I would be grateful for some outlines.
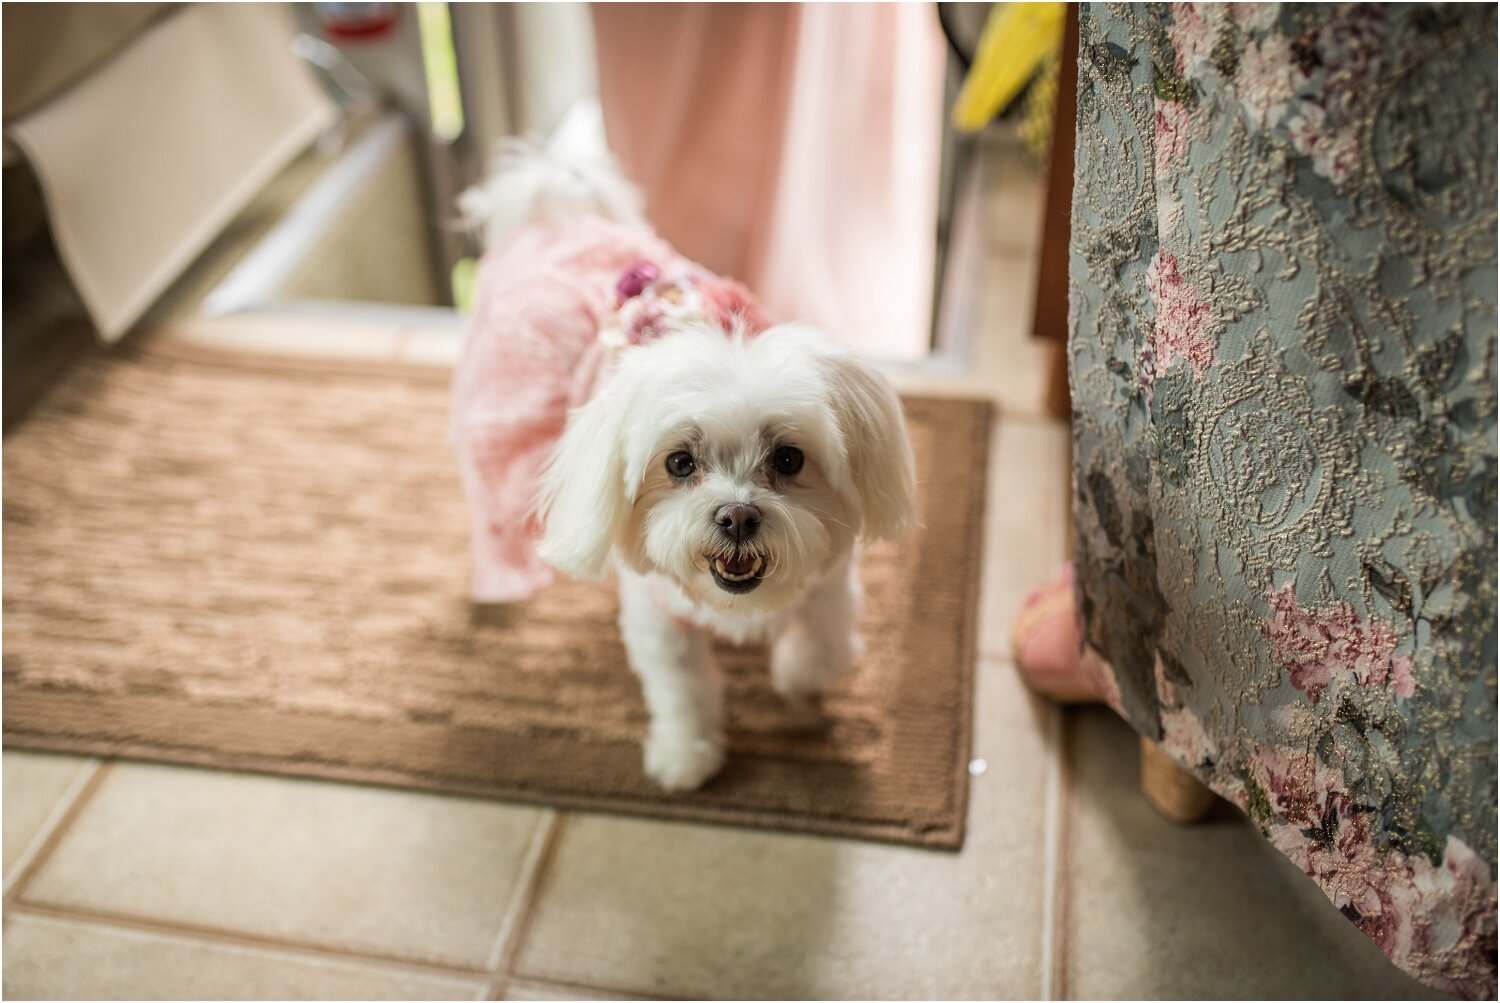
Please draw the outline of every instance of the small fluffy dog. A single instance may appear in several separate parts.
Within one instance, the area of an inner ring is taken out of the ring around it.
[[[720,678],[712,658],[710,634],[738,643],[769,640],[773,686],[789,700],[815,695],[849,668],[858,650],[856,547],[861,539],[896,538],[913,516],[913,463],[899,400],[888,382],[826,335],[802,325],[770,326],[744,287],[687,261],[644,227],[636,194],[609,165],[556,161],[537,151],[512,150],[489,181],[465,195],[460,207],[487,230],[476,307],[454,383],[453,435],[473,513],[475,549],[474,599],[490,602],[523,599],[550,580],[553,568],[586,580],[617,573],[621,630],[631,666],[641,682],[651,719],[644,755],[645,771],[666,790],[694,789],[720,769],[724,756]]]

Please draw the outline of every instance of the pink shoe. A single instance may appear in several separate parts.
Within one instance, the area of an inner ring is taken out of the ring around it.
[[[1080,656],[1079,629],[1074,602],[1072,565],[1068,564],[1050,581],[1029,592],[1017,617],[1012,636],[1014,659],[1024,681],[1038,695],[1059,703],[1085,703],[1102,702],[1103,698],[1093,678],[1084,666]]]

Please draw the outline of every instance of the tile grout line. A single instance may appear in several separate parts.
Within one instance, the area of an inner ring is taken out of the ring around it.
[[[1074,782],[1074,744],[1072,730],[1069,726],[1075,716],[1065,707],[1058,707],[1058,763],[1059,781],[1057,846],[1057,877],[1052,902],[1053,967],[1050,976],[1053,999],[1070,999],[1068,979],[1072,949],[1070,905],[1071,901],[1070,869]]]
[[[155,935],[171,939],[205,942],[244,949],[255,949],[310,956],[317,959],[383,965],[426,975],[472,980],[483,984],[488,972],[482,968],[417,959],[272,936],[81,907],[17,899],[5,904],[8,913],[77,922]]]
[[[511,987],[529,985],[611,997],[624,1000],[661,1000],[675,997],[649,996],[626,990],[546,977],[536,978],[514,972],[514,965],[530,927],[540,890],[565,828],[572,816],[570,812],[552,811],[547,821],[539,826],[523,864],[523,879],[512,902],[512,910],[497,942],[490,969],[492,978],[486,995],[493,1000]]]
[[[1055,1000],[1055,953],[1057,937],[1056,916],[1060,847],[1060,809],[1062,776],[1061,751],[1062,709],[1055,705],[1049,707],[1046,744],[1048,756],[1043,826],[1044,849],[1042,903],[1041,1000]]]
[[[492,969],[435,961],[427,961],[370,951],[155,918],[28,899],[26,894],[31,884],[106,779],[113,762],[93,757],[69,786],[5,883],[3,903],[7,912],[91,923],[96,925],[236,946],[276,950],[355,962],[376,963],[404,968],[425,974],[474,979],[494,974]],[[537,851],[533,845],[523,866],[523,876]],[[539,824],[538,831],[551,831],[552,825]]]
[[[549,809],[537,825],[526,853],[514,892],[508,904],[504,921],[490,953],[487,966],[496,984],[502,984],[510,978],[512,965],[518,953],[529,922],[541,880],[565,825],[566,813]]]
[[[1053,755],[1056,789],[1049,788],[1048,821],[1053,828],[1053,835],[1048,845],[1050,880],[1044,911],[1046,915],[1048,943],[1047,969],[1044,974],[1048,999],[1066,999],[1069,992],[1067,980],[1071,949],[1068,908],[1069,902],[1069,846],[1071,833],[1072,761],[1072,744],[1068,726],[1071,716],[1065,707],[1057,706],[1054,718]],[[1066,566],[1072,563],[1074,538],[1072,503],[1072,475],[1073,444],[1071,422],[1065,419],[1053,419],[1061,422],[1069,430],[1064,445],[1065,458],[1061,488],[1062,505],[1060,533],[1062,544],[1059,564]],[[1065,364],[1072,363],[1064,350]]]
[[[1058,706],[1056,721],[1057,726],[1056,759],[1058,777],[1057,834],[1054,844],[1057,858],[1055,884],[1048,904],[1052,915],[1051,933],[1053,950],[1052,969],[1048,977],[1055,998],[1062,999],[1069,996],[1068,967],[1072,948],[1069,910],[1070,870],[1070,847],[1072,828],[1073,757],[1071,735],[1067,727],[1072,718],[1066,707]],[[1071,568],[1074,559],[1075,531],[1073,507],[1073,477],[1074,441],[1072,420],[1071,416],[1059,419],[1066,431],[1063,444],[1062,483],[1057,485],[1062,499],[1060,533],[1062,544],[1059,566]],[[1066,396],[1071,400],[1072,356],[1066,343],[1062,351]]]
[[[9,906],[12,900],[18,898],[47,860],[90,800],[108,772],[109,764],[96,757],[91,757],[61,796],[6,878],[3,887],[4,903]]]
[[[507,980],[507,987],[529,988],[555,992],[560,994],[569,993],[579,996],[590,993],[594,996],[625,1001],[648,1001],[681,999],[681,997],[653,996],[577,982],[551,978],[516,977]]]

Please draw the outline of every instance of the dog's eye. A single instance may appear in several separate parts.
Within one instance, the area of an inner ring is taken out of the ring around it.
[[[801,450],[792,446],[780,446],[774,453],[772,459],[772,465],[778,473],[787,476],[795,475],[803,468],[804,456]]]
[[[691,454],[686,451],[676,451],[667,456],[665,462],[666,471],[673,477],[680,479],[686,478],[694,472],[696,467],[695,462]]]

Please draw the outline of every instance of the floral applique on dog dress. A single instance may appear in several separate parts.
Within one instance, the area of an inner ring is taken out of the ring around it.
[[[540,528],[532,510],[544,463],[565,429],[569,411],[588,401],[607,375],[616,353],[651,341],[688,324],[708,321],[727,331],[738,328],[757,335],[770,324],[746,287],[681,257],[668,244],[644,228],[591,217],[525,227],[486,254],[479,267],[478,294],[453,384],[451,435],[470,508],[474,547],[471,599],[487,603],[523,601],[552,581],[556,573],[536,556]]]

